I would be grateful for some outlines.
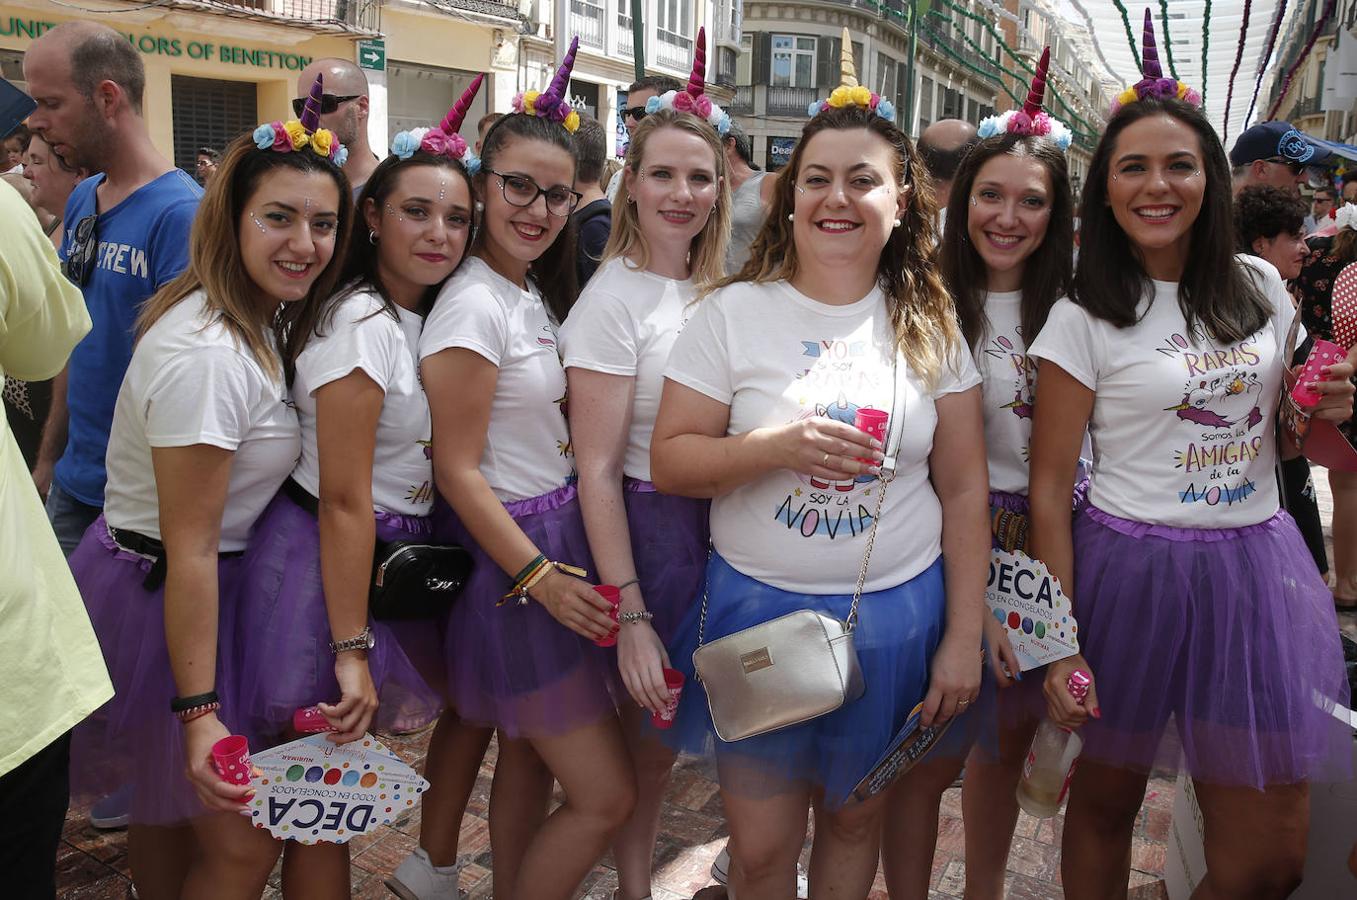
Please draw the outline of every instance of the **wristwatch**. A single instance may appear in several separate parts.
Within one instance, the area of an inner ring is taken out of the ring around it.
[[[370,627],[365,627],[358,635],[338,642],[331,640],[329,646],[333,653],[337,654],[341,652],[353,650],[370,650],[374,647],[376,642]]]

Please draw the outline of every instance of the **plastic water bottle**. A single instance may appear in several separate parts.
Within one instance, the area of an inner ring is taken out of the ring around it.
[[[1063,802],[1083,744],[1081,736],[1046,719],[1040,724],[1024,764],[1023,772],[1016,791],[1016,799],[1021,808],[1033,817],[1046,818],[1057,814]],[[1067,681],[1067,689],[1079,704],[1083,703],[1091,684],[1091,677],[1080,669],[1071,673]]]

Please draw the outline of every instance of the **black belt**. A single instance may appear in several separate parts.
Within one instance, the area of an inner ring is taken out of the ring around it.
[[[282,493],[298,506],[309,513],[314,517],[318,518],[319,500],[292,478],[290,476],[284,483],[282,487]]]
[[[152,559],[152,566],[141,584],[146,590],[153,591],[161,587],[165,579],[167,567],[167,559],[164,546],[161,541],[133,531],[107,526],[108,534],[118,546],[128,551]],[[245,551],[228,551],[218,553],[219,559],[232,558],[243,556]]]

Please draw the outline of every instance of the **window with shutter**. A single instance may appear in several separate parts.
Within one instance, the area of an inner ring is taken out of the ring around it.
[[[174,158],[176,166],[191,174],[195,172],[197,150],[202,146],[220,151],[240,135],[251,132],[260,122],[257,100],[257,87],[254,83],[200,78],[173,74],[171,78]]]

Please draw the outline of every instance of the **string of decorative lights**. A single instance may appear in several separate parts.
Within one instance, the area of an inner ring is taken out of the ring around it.
[[[1206,0],[1203,12],[1202,31],[1203,38],[1202,43],[1201,70],[1200,92],[1202,99],[1203,108],[1205,108],[1207,92],[1207,64],[1209,49],[1209,25],[1211,10],[1211,0]]]
[[[1227,91],[1227,98],[1223,120],[1223,143],[1228,143],[1230,109],[1232,104],[1233,86],[1241,65],[1246,42],[1251,10],[1251,0],[1244,0],[1241,25],[1236,51]]]
[[[1288,0],[1280,0],[1271,27],[1264,51],[1259,60],[1256,72],[1254,89],[1249,108],[1244,120],[1246,126],[1253,114],[1260,93],[1266,65],[1272,54],[1280,31],[1287,7]]]

